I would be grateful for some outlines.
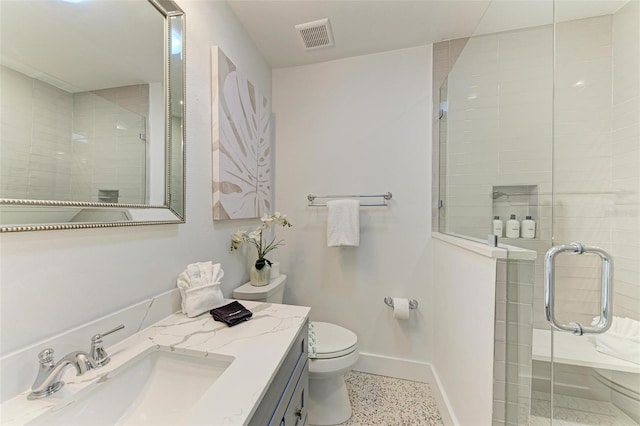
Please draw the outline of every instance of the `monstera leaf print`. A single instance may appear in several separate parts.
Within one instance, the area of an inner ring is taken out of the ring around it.
[[[264,214],[268,214],[271,210],[270,204],[272,196],[271,179],[272,181],[271,138],[271,110],[268,101],[265,97],[260,97],[258,105],[258,127],[257,150],[257,170],[256,197],[258,213],[258,217],[262,217]]]
[[[255,218],[269,212],[271,196],[271,173],[270,106],[268,100],[257,92],[255,86],[244,77],[218,47],[217,56],[214,49],[214,65],[217,65],[218,75],[214,82],[214,100],[213,181],[213,219]]]

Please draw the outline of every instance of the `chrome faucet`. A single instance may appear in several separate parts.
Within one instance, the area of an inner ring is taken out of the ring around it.
[[[124,324],[102,334],[93,335],[90,354],[83,351],[74,351],[64,356],[61,360],[56,363],[54,361],[54,353],[53,349],[49,348],[42,350],[38,355],[40,367],[36,378],[32,387],[32,391],[27,398],[31,400],[46,397],[58,391],[64,386],[64,382],[59,380],[62,373],[70,364],[76,368],[76,375],[80,376],[91,370],[98,368],[108,363],[110,359],[106,352],[102,346],[102,337],[124,328]]]
[[[113,329],[104,333],[94,335],[91,340],[91,345],[90,354],[91,356],[99,367],[106,365],[110,360],[109,356],[104,349],[102,345],[103,341],[102,338],[108,335],[120,330],[124,328],[124,325],[121,325]]]
[[[28,395],[28,399],[39,399],[51,395],[63,387],[64,383],[58,379],[67,366],[73,365],[76,369],[77,375],[79,376],[97,367],[96,363],[86,352],[80,351],[72,352],[68,354],[55,364],[54,362],[53,349],[47,348],[40,352],[38,356],[40,364],[38,374],[32,387],[32,392]]]

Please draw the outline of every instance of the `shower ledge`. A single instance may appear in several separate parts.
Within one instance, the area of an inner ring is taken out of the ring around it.
[[[554,354],[553,361],[558,363],[603,369],[635,373],[640,373],[640,365],[597,352],[592,336],[575,336],[567,332],[554,332]],[[550,339],[551,332],[549,330],[537,329],[533,329],[533,360],[544,361],[551,362],[550,351],[551,342]]]
[[[510,245],[500,244],[496,247],[489,246],[486,241],[470,237],[453,234],[446,234],[438,232],[432,232],[432,238],[436,239],[473,252],[489,258],[515,260],[535,260],[537,257],[537,251],[526,249]]]

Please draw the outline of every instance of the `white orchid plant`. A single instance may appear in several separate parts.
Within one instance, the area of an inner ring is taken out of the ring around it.
[[[268,230],[272,227],[279,225],[286,227],[291,227],[292,225],[283,214],[276,212],[272,215],[266,215],[261,218],[261,224],[254,230],[249,232],[241,228],[232,235],[230,251],[238,250],[243,243],[251,243],[256,247],[258,258],[255,263],[256,269],[261,270],[267,264],[271,265],[271,262],[265,258],[268,253],[280,246],[284,244],[283,240],[276,241],[275,236],[267,244],[263,237],[263,232]]]

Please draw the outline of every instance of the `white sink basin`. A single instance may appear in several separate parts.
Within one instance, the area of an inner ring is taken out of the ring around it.
[[[206,357],[174,352],[167,350],[154,348],[143,353],[111,372],[106,377],[89,386],[71,399],[65,398],[61,404],[28,424],[35,425],[175,425],[183,424],[191,409],[201,397],[223,373],[232,361],[231,357],[212,355]]]

